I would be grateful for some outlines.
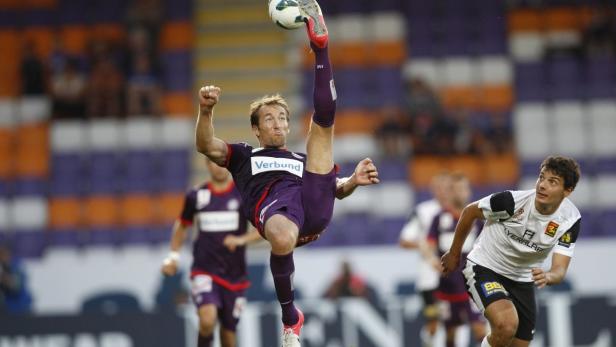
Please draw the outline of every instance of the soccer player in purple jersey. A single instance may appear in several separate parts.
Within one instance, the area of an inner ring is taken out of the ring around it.
[[[198,347],[211,347],[215,325],[220,320],[220,339],[223,347],[234,347],[236,343],[235,331],[241,311],[245,303],[244,292],[249,285],[245,260],[245,245],[261,238],[253,227],[247,232],[247,222],[241,211],[241,196],[236,188],[229,171],[206,159],[210,180],[187,193],[180,217],[174,225],[170,248],[171,252],[163,263],[162,271],[166,275],[174,275],[177,271],[179,260],[179,251],[187,236],[187,228],[196,220],[198,233],[193,244],[193,263],[191,269],[192,297],[198,309],[199,323]]]
[[[446,347],[455,347],[457,328],[464,324],[470,324],[475,339],[480,344],[486,333],[486,327],[477,308],[470,300],[467,290],[465,280],[460,267],[446,276],[440,276],[439,284],[434,296],[440,301],[441,310],[441,318],[446,330]],[[451,177],[451,197],[450,204],[434,217],[427,237],[427,250],[422,244],[422,254],[431,265],[440,272],[441,268],[440,257],[449,250],[455,231],[455,227],[462,211],[468,202],[471,196],[470,184],[467,177],[460,173],[453,173]],[[481,224],[478,220],[472,227],[470,234],[462,248],[461,258],[463,263],[481,228]],[[439,257],[435,256],[438,252]]]
[[[336,105],[336,95],[328,53],[328,32],[322,15],[315,0],[300,0],[299,5],[306,22],[310,45],[315,55],[314,113],[308,134],[306,154],[290,152],[286,148],[286,141],[289,130],[289,110],[286,101],[278,95],[264,97],[252,103],[250,118],[252,129],[259,142],[260,148],[253,148],[247,144],[229,144],[214,136],[213,109],[219,99],[221,89],[215,86],[201,87],[199,94],[200,109],[196,127],[196,144],[198,151],[220,165],[229,168],[245,203],[245,213],[264,238],[270,242],[272,248],[270,266],[278,299],[282,307],[283,335],[283,347],[300,346],[299,337],[304,315],[295,307],[292,280],[294,272],[293,250],[297,247],[315,240],[327,226],[331,218],[335,198],[344,198],[353,192],[357,186],[375,184],[379,182],[377,169],[370,159],[360,161],[351,177],[337,180],[333,157],[333,128]]]

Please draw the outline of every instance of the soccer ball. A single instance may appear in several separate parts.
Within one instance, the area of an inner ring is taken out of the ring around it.
[[[304,26],[304,17],[301,15],[297,0],[269,0],[269,14],[273,22],[282,28],[290,30],[299,28]]]

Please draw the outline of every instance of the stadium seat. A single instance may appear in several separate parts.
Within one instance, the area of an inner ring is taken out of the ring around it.
[[[548,120],[548,110],[544,104],[540,103],[523,103],[517,105],[513,115],[513,122],[516,146],[519,154],[522,160],[536,160],[541,159],[552,151],[552,137]]]
[[[13,198],[10,204],[9,216],[13,226],[17,230],[42,230],[48,225],[48,204],[47,199],[43,196],[18,196]]]
[[[171,21],[173,22],[168,22],[163,25],[160,36],[160,47],[163,52],[183,50],[187,51],[191,49],[194,41],[194,32],[192,24],[190,21]]]
[[[167,225],[174,222],[180,215],[184,201],[185,192],[177,193],[163,193],[158,195],[155,199],[155,204],[156,212],[155,217],[156,223],[161,224]]]
[[[524,32],[531,31],[540,31],[544,29],[544,21],[541,15],[541,11],[537,9],[525,8],[520,9],[516,9],[509,11],[507,16],[508,22],[508,29],[510,33]]]
[[[513,68],[507,57],[503,56],[485,56],[477,59],[478,75],[478,82],[484,85],[509,85],[513,84]]]
[[[336,143],[335,160],[341,162],[358,161],[367,157],[376,157],[378,154],[378,146],[374,137],[370,134],[347,134],[345,135],[338,135],[336,138]]]
[[[429,156],[417,156],[408,162],[411,182],[415,189],[422,189],[428,187],[432,178],[433,177],[441,172],[448,169],[445,160],[436,156]]]
[[[422,79],[426,82],[431,86],[436,87],[443,84],[442,70],[440,68],[439,64],[433,59],[408,59],[403,69],[403,74],[406,79],[409,80],[416,78]]]
[[[616,141],[606,141],[606,139],[611,139],[616,133],[616,103],[610,100],[603,101],[593,101],[589,103],[587,112],[583,112],[587,115],[589,123],[589,132],[588,137],[590,141],[590,149],[594,155],[600,158],[612,158],[616,157]]]
[[[413,189],[409,186],[407,181],[384,181],[376,187],[371,192],[373,202],[371,205],[372,209],[372,213],[376,216],[387,218],[388,217],[398,217],[403,218],[407,217],[414,203],[414,198]]]
[[[59,31],[59,35],[63,46],[68,53],[74,55],[81,55],[85,53],[86,48],[89,38],[89,32],[86,26],[80,25],[63,25]],[[70,15],[70,11],[61,11],[62,15]],[[75,9],[72,5],[67,7],[72,7]],[[80,14],[83,15],[83,12]]]
[[[93,120],[86,124],[86,135],[89,142],[89,149],[96,151],[112,151],[124,148],[125,144],[121,131],[122,124],[119,121],[110,119],[104,119],[100,120]]]
[[[192,62],[191,51],[187,50],[180,51],[170,51],[163,53],[161,57],[163,74],[162,78],[163,86],[167,92],[184,92],[189,91],[192,87]]]
[[[366,25],[370,26],[368,40],[374,42],[384,41],[388,42],[395,41],[403,41],[405,36],[406,30],[404,17],[400,13],[393,11],[382,11],[378,12],[374,12],[368,16]]]
[[[535,101],[543,101],[547,99],[549,95],[546,87],[545,66],[541,63],[522,63],[520,64],[516,64],[515,69],[515,84],[516,98],[518,102]]]
[[[192,148],[194,145],[194,125],[192,119],[168,118],[162,119],[161,132],[161,137],[159,141],[162,148],[169,149],[177,149]]]
[[[52,28],[44,26],[37,25],[37,26],[26,27],[21,33],[21,37],[24,42],[28,41],[33,43],[36,48],[36,52],[43,57],[48,57],[53,49],[54,36],[54,32]]]
[[[479,102],[479,108],[486,111],[493,112],[504,112],[512,109],[514,101],[514,92],[511,85],[506,84],[502,84],[498,85],[485,85],[480,88],[478,94]]]
[[[599,205],[605,208],[610,209],[616,209],[616,175],[601,175],[597,176],[596,183],[596,200]]]
[[[541,33],[537,31],[525,31],[523,32],[517,32],[509,35],[509,50],[513,59],[517,62],[534,62],[539,61],[543,58],[545,51],[545,39]]]
[[[15,132],[10,129],[0,127],[0,179],[8,179],[12,177],[14,173],[14,163],[16,154],[14,148],[14,144]]]
[[[77,152],[82,152],[88,149],[88,143],[89,141],[86,132],[86,126],[83,121],[69,120],[58,120],[51,123],[50,135],[51,139],[51,149],[54,153]]]
[[[10,200],[0,196],[0,234],[5,233],[12,229],[12,222],[10,218],[12,217],[10,211],[11,207],[10,204]]]
[[[191,117],[195,111],[195,107],[193,104],[193,98],[191,93],[185,92],[166,92],[163,94],[162,101],[163,109],[166,115],[172,117]]]
[[[126,137],[125,141],[127,149],[146,150],[150,150],[158,146],[158,140],[160,136],[159,132],[160,128],[159,122],[154,120],[151,118],[140,118],[134,117],[127,120],[123,128],[124,136]]]
[[[553,127],[554,134],[558,134],[558,136],[553,136],[554,146],[562,154],[578,158],[585,158],[589,153],[588,127],[586,121],[588,117],[584,115],[584,111],[580,102],[559,102],[553,104],[551,115],[551,121],[548,121]]]
[[[84,221],[86,226],[99,228],[102,227],[111,227],[119,225],[120,217],[118,200],[116,197],[109,195],[92,195],[84,199],[83,207]]]
[[[143,194],[130,194],[120,197],[119,202],[120,219],[122,224],[126,226],[143,226],[152,224],[153,220],[153,205],[151,196],[141,193]]]
[[[49,200],[49,226],[51,229],[58,230],[76,228],[83,226],[82,213],[82,205],[83,201],[81,199],[72,197],[56,197]]]
[[[597,196],[595,180],[594,177],[584,176],[584,179],[580,180],[576,186],[574,192],[570,195],[569,199],[571,199],[580,210],[591,210],[595,209],[600,208],[595,201],[595,197]],[[584,173],[582,171],[582,176]]]
[[[454,58],[446,58],[444,61],[442,66],[444,74],[444,84],[447,86],[468,86],[477,84],[477,73],[476,66],[470,59],[461,57],[456,57]]]
[[[3,52],[2,63],[0,66],[0,76],[4,76],[0,80],[0,97],[13,97],[18,95],[20,83],[19,74],[19,66],[21,57],[22,43],[17,30],[11,29],[2,29],[0,32],[0,46]]]

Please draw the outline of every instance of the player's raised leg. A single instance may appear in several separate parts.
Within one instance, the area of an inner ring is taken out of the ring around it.
[[[491,333],[485,337],[481,347],[487,346],[492,347],[508,347],[514,339],[518,326],[519,321],[517,312],[515,307],[511,301],[505,299],[501,299],[492,303],[486,308],[484,313],[490,324]]]
[[[315,73],[313,98],[314,110],[307,138],[307,155],[306,170],[318,174],[327,174],[333,169],[333,127],[336,108],[336,94],[331,66],[328,54],[328,32],[319,6],[316,0],[299,0],[300,12],[306,19],[307,30],[310,41],[310,45],[315,55]]]

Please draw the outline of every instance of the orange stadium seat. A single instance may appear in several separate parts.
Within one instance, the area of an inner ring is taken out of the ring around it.
[[[549,31],[562,31],[571,30],[576,31],[580,29],[581,22],[579,16],[578,9],[574,7],[557,7],[553,8],[545,9],[544,16],[545,28]]]
[[[30,124],[18,127],[16,131],[16,141],[19,146],[26,145],[47,146],[49,142],[49,126],[45,123],[39,123],[37,124]]]
[[[185,22],[170,22],[165,24],[162,29],[160,37],[160,47],[162,51],[181,50],[187,50],[192,48],[194,40],[194,32],[192,24],[187,21]]]
[[[512,86],[508,85],[486,85],[481,87],[479,100],[481,109],[497,112],[511,110],[514,102],[514,92]]]
[[[155,198],[156,209],[155,222],[162,224],[168,224],[173,222],[180,216],[184,201],[184,192],[180,193],[164,193]]]
[[[45,124],[31,124],[33,125],[22,126],[16,129],[16,147],[15,166],[16,174],[21,176],[36,177],[46,177],[49,170],[49,141],[48,126]]]
[[[123,41],[126,37],[126,31],[123,25],[111,23],[104,24],[97,24],[93,25],[90,29],[91,35],[93,38],[103,40],[109,42],[119,43]]]
[[[369,47],[369,61],[370,65],[400,66],[404,63],[407,57],[406,44],[402,41],[378,41],[370,45],[364,45]]]
[[[183,92],[170,92],[164,94],[162,102],[164,111],[167,116],[188,116],[192,117],[196,111],[195,106],[193,102],[193,97],[191,93]]]
[[[36,52],[42,57],[48,57],[52,51],[53,47],[53,43],[55,35],[53,29],[46,27],[29,27],[23,31],[22,36],[23,41],[29,41],[33,42],[36,48]]]
[[[91,196],[86,198],[83,206],[84,208],[84,221],[87,226],[94,227],[109,227],[116,226],[120,224],[118,199],[112,196],[107,195],[105,196]]]
[[[127,195],[120,198],[120,211],[122,224],[130,226],[139,225],[148,225],[152,224],[154,215],[153,204],[153,198],[146,194],[130,194],[132,195]]]
[[[13,139],[15,136],[12,130],[0,128],[0,178],[6,179],[12,177],[14,168],[15,153],[14,148],[14,141]]]
[[[23,1],[19,0],[0,0],[0,8],[5,9],[3,10],[13,9],[17,9],[22,7],[23,5]]]
[[[514,153],[509,153],[507,154],[498,154],[489,156],[483,160],[483,168],[487,183],[494,185],[513,186],[519,181],[519,161]]]
[[[18,96],[20,88],[19,70],[22,45],[19,34],[16,30],[0,30],[0,47],[2,47],[2,62],[0,65],[0,89],[0,96]]]
[[[66,51],[70,54],[80,55],[85,53],[89,38],[89,31],[87,27],[82,25],[66,25],[61,28],[59,34]]]
[[[508,28],[509,32],[532,31],[542,31],[544,27],[544,19],[540,10],[530,9],[524,8],[526,9],[516,9],[509,12],[508,17]]]
[[[448,109],[463,108],[477,109],[480,105],[479,89],[475,86],[453,86],[441,88],[439,92],[443,106]]]
[[[446,160],[440,157],[427,155],[425,156],[417,156],[408,162],[409,169],[408,170],[411,183],[415,188],[428,188],[433,177],[443,171],[449,169]]]
[[[446,160],[450,171],[455,172],[460,172],[464,174],[469,180],[472,185],[481,185],[485,184],[485,178],[483,173],[482,164],[483,160],[480,156],[465,155],[463,156],[454,156]]]
[[[336,117],[335,130],[336,135],[351,134],[372,134],[380,125],[382,121],[382,118],[367,111],[355,109],[347,109],[337,113]],[[306,119],[309,125],[311,114]]]
[[[360,67],[368,65],[369,52],[366,44],[359,42],[345,42],[333,47],[331,55],[331,61],[334,66],[341,67]],[[308,67],[312,68],[314,64],[314,58],[311,53],[306,63]]]
[[[49,226],[53,229],[69,228],[82,226],[83,222],[82,215],[82,202],[79,198],[67,197],[56,197],[49,200]]]

